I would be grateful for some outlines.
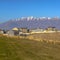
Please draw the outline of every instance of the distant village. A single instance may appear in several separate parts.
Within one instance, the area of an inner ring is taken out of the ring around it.
[[[19,28],[15,27],[10,30],[5,31],[5,30],[0,29],[0,34],[11,36],[26,36],[31,34],[40,33],[51,33],[60,32],[59,30],[54,27],[49,27],[45,29],[39,28],[31,29],[23,28]]]

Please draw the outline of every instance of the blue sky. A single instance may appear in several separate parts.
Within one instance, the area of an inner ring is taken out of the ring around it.
[[[24,17],[32,16],[37,17],[52,17],[59,16],[60,18],[60,0],[0,0],[0,22],[2,22],[12,19],[19,18],[23,16]]]

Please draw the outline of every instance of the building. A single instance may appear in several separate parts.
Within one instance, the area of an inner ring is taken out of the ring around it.
[[[13,30],[9,30],[9,32],[8,30],[6,34],[10,36],[14,36],[15,35]]]
[[[20,32],[25,33],[29,33],[29,29],[25,28],[20,28],[20,30],[19,28]]]
[[[45,30],[50,31],[56,31],[58,30],[54,27],[49,27]]]
[[[19,30],[16,26],[15,28],[11,28],[13,29],[7,31],[7,34],[10,36],[18,36],[19,34]]]
[[[4,31],[0,29],[0,34],[3,34],[4,32]]]
[[[8,30],[10,31],[7,31],[7,34],[10,36],[18,36],[19,35],[19,31],[12,30]]]
[[[25,35],[29,35],[29,29],[25,28],[19,28],[15,27],[15,28],[10,29],[12,30],[7,31],[7,34],[10,36],[14,36]]]
[[[45,29],[44,32],[49,33],[57,32],[57,29],[54,27],[49,27]]]
[[[28,36],[30,34],[30,30],[26,28],[20,28],[19,31],[19,35],[22,36]]]
[[[31,33],[43,33],[44,30],[42,28],[38,28],[37,29],[33,29],[32,28]]]

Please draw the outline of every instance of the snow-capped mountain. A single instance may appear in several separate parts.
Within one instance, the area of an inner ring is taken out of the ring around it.
[[[55,17],[55,18],[46,17],[42,17],[38,18],[32,16],[30,17],[24,17],[11,20],[8,21],[4,23],[0,24],[0,29],[4,29],[7,30],[11,29],[15,27],[22,28],[30,28],[28,29],[33,28],[43,28],[44,29],[50,26],[55,27],[58,29],[60,29],[60,18]]]

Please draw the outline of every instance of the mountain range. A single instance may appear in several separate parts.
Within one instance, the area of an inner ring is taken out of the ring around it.
[[[44,17],[39,18],[29,17],[21,17],[23,18],[13,19],[12,19],[6,22],[0,24],[0,29],[8,30],[14,28],[14,27],[23,28],[29,28],[27,29],[36,28],[43,28],[44,29],[50,26],[53,27],[57,27],[55,28],[60,29],[60,18],[54,17],[56,18]]]

